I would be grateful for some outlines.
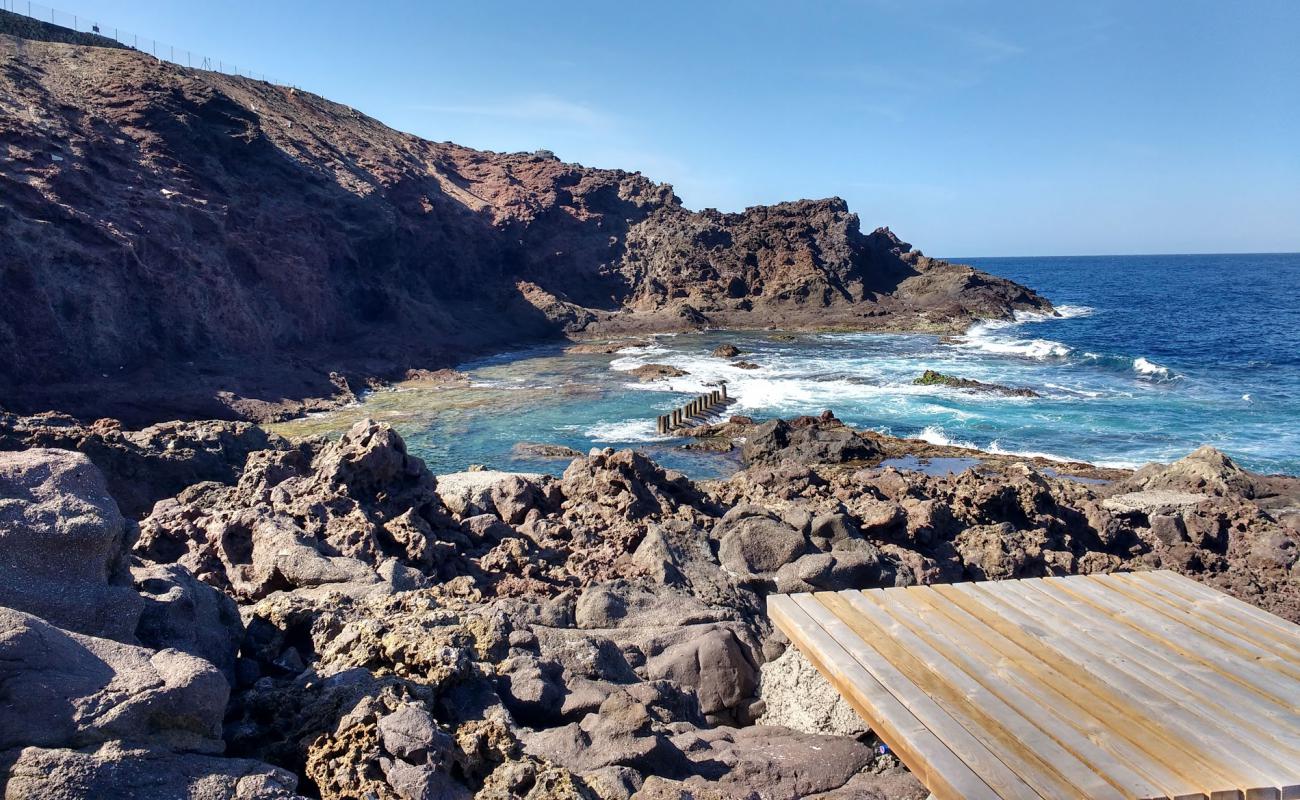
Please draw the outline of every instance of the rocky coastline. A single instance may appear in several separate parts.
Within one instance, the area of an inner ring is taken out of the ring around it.
[[[85,419],[113,417],[135,428],[178,419],[276,420],[345,403],[371,384],[401,381],[410,370],[434,370],[523,343],[719,328],[959,331],[980,318],[1007,319],[1018,310],[1051,311],[1050,303],[1026,287],[973,269],[928,258],[883,227],[865,234],[842,199],[802,200],[730,213],[688,210],[670,186],[633,172],[568,164],[547,153],[493,153],[399,133],[357,111],[304,91],[165,63],[135,50],[66,43],[66,30],[0,10],[0,97],[20,112],[0,115],[0,292],[21,299],[0,318],[0,405],[26,415],[54,409]]]
[[[466,386],[456,362],[523,342],[571,339],[570,352],[608,354],[654,334],[707,328],[959,332],[977,321],[1052,310],[1050,302],[1017,283],[927,257],[883,227],[867,233],[839,198],[784,203],[732,213],[688,210],[670,187],[637,174],[564,163],[548,153],[493,153],[415,138],[311,93],[174,65],[0,10],[0,144],[0,290],[13,301],[0,319],[0,793],[6,798],[425,800],[659,800],[917,798],[927,793],[765,616],[771,593],[1170,568],[1293,621],[1300,621],[1300,478],[1251,474],[1211,447],[1134,471],[984,453],[855,430],[834,417],[734,418],[688,430],[688,447],[736,452],[742,468],[723,480],[693,480],[636,452],[519,442],[517,452],[555,461],[555,474],[476,471],[435,476],[390,425],[365,418],[338,439],[286,439],[255,425],[353,402],[362,390],[405,380],[423,386]],[[972,391],[1028,392],[934,373],[920,380]],[[648,382],[684,372],[653,363],[637,375]],[[734,360],[745,353],[726,344],[713,355]]]
[[[177,424],[130,432],[106,423],[80,430],[59,419],[6,419],[0,454],[0,604],[0,684],[7,689],[0,757],[8,797],[190,797],[451,798],[925,797],[919,783],[874,744],[871,734],[767,621],[763,598],[781,592],[1164,568],[1181,572],[1294,621],[1300,615],[1300,479],[1254,475],[1211,448],[1134,472],[989,456],[955,476],[889,467],[891,457],[942,458],[971,453],[850,429],[827,414],[761,423],[739,417],[692,433],[742,450],[746,467],[723,481],[692,481],[632,451],[598,450],[575,456],[559,476],[480,472],[436,478],[387,425],[362,420],[338,441],[289,442],[235,422]],[[112,487],[130,487],[124,516]]]

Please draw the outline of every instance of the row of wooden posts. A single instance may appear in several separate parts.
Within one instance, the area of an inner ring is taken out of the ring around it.
[[[675,429],[686,426],[688,422],[697,417],[703,416],[716,407],[730,402],[725,384],[721,388],[699,396],[678,409],[671,412],[657,417],[657,431],[663,435]]]

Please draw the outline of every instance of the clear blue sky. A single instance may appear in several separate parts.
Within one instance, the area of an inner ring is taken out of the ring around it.
[[[844,196],[869,228],[886,223],[929,254],[952,256],[1177,252],[1300,251],[1300,0],[1209,0],[1045,2],[725,2],[718,0],[631,2],[383,2],[56,0],[65,10],[281,77],[421,136],[492,150],[553,149],[561,158],[594,166],[631,168],[672,184],[689,207],[730,209],[800,197]]]

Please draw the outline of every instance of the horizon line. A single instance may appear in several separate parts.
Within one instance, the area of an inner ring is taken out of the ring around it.
[[[938,255],[930,257],[949,262],[958,262],[962,260],[983,259],[1082,258],[1118,257],[1195,256],[1265,256],[1288,255],[1300,256],[1300,251],[1287,251],[1235,251],[1213,252],[1165,252],[1119,253],[1063,254],[999,255],[963,256],[950,256]]]

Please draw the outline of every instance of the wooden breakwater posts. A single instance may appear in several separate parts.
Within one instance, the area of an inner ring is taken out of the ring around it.
[[[677,428],[690,427],[690,422],[697,418],[705,416],[718,407],[727,405],[732,401],[728,396],[725,384],[719,389],[699,396],[681,407],[667,414],[658,416],[656,422],[656,428],[659,434],[666,434]]]

